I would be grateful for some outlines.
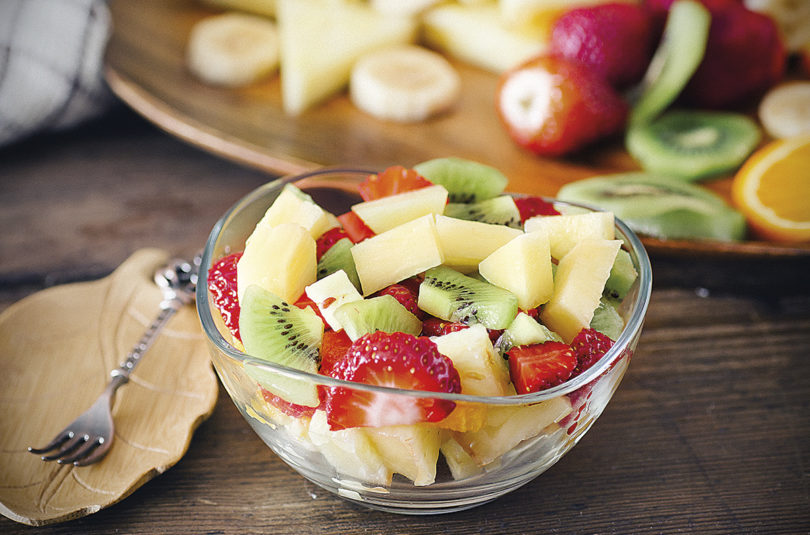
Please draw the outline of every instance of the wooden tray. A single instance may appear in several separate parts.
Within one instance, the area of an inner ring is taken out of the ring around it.
[[[201,84],[185,69],[184,54],[188,33],[195,22],[215,12],[192,0],[115,0],[110,4],[115,27],[106,55],[106,78],[113,91],[135,110],[165,130],[197,146],[227,158],[277,175],[297,173],[325,165],[347,165],[381,168],[394,164],[410,165],[434,157],[454,155],[474,159],[501,169],[510,177],[510,191],[554,196],[564,183],[598,174],[637,169],[636,165],[618,143],[591,150],[572,159],[544,159],[533,156],[514,145],[500,125],[493,107],[497,76],[463,64],[456,64],[462,78],[462,98],[453,112],[420,124],[398,124],[376,120],[354,108],[345,95],[340,95],[294,119],[282,112],[279,77],[242,89],[220,89]],[[691,255],[752,256],[810,256],[810,244],[788,245],[766,242],[664,241],[646,238],[642,240],[651,252]],[[728,198],[730,177],[707,183],[709,187]]]
[[[166,253],[152,248],[136,252],[109,277],[96,281],[54,287],[35,294],[7,308],[0,318],[0,514],[29,525],[43,525],[88,515],[117,502],[176,463],[187,450],[194,429],[213,412],[219,389],[194,307],[186,306],[172,318],[127,383],[118,391],[113,408],[116,430],[113,446],[102,462],[84,467],[46,463],[27,451],[27,446],[42,446],[92,404],[103,390],[111,370],[121,362],[157,314],[162,293],[152,280],[152,273],[168,259]]]

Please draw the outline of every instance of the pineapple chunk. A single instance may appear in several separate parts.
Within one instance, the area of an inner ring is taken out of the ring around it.
[[[337,331],[343,328],[340,322],[335,316],[335,311],[343,304],[363,299],[343,269],[339,270],[321,279],[305,288],[307,296],[315,302],[323,317],[332,329]]]
[[[437,237],[433,215],[426,215],[419,218],[367,239],[353,246],[351,250],[364,295],[368,295],[399,281],[422,272],[443,262],[443,258]]]
[[[442,185],[434,185],[352,205],[352,211],[370,228],[378,234],[428,214],[439,214],[443,212],[447,201],[448,192]]]
[[[554,288],[549,239],[544,231],[520,235],[495,251],[479,264],[479,272],[488,282],[510,291],[517,297],[519,309],[527,310],[532,309],[548,301],[551,297]]]
[[[237,265],[237,285],[238,299],[241,301],[248,286],[255,284],[273,293],[288,303],[295,302],[303,293],[305,287],[316,280],[316,244],[310,233],[303,227],[295,223],[283,223],[275,226],[258,225],[246,242],[245,250]]]
[[[382,47],[413,42],[416,31],[416,22],[413,18],[384,15],[365,4],[330,0],[278,0],[276,6],[280,37],[281,57],[281,83],[283,107],[287,114],[296,115],[343,89],[349,81],[352,68],[357,59],[365,53]]]
[[[315,240],[327,230],[338,225],[334,217],[312,201],[310,197],[294,186],[287,184],[256,226],[276,226],[282,223],[296,223],[308,230]]]
[[[433,8],[423,15],[424,36],[427,44],[448,53],[456,58],[494,73],[500,73],[512,68],[528,59],[545,51],[548,46],[548,30],[541,25],[526,24],[516,28],[507,28],[502,22],[497,5],[470,6],[447,4]]]
[[[554,294],[541,312],[540,317],[543,323],[556,332],[569,344],[581,329],[589,327],[595,310],[598,306],[613,263],[622,244],[621,240],[586,239],[580,242],[566,255],[560,260],[555,276]]]
[[[442,439],[440,428],[424,423],[417,424],[392,426],[372,428],[362,428],[381,456],[386,467],[391,471],[402,475],[412,480],[415,486],[431,485],[435,481],[437,460]]]
[[[475,461],[457,441],[454,436],[449,436],[441,445],[440,450],[444,457],[450,470],[451,474],[455,480],[463,479],[480,473],[482,470]]]
[[[473,221],[463,220],[442,215],[436,215],[436,228],[446,265],[463,273],[468,273],[477,269],[479,263],[497,249],[516,237],[522,234],[520,230],[505,226]]]
[[[496,355],[487,330],[483,325],[477,324],[466,329],[431,338],[436,344],[440,353],[450,358],[459,374],[461,385],[461,392],[465,394],[485,396],[500,396],[509,394],[510,378],[504,359]]]
[[[549,240],[551,256],[559,260],[563,258],[579,241],[590,238],[600,238],[606,240],[613,240],[615,235],[614,222],[614,215],[610,212],[589,212],[576,214],[547,216],[538,216],[528,219],[523,226],[526,233],[531,233],[545,230]]]

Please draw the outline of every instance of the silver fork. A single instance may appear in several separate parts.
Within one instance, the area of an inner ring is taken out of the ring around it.
[[[183,306],[193,301],[201,257],[197,255],[192,262],[176,260],[156,271],[154,279],[163,292],[159,313],[119,367],[110,372],[111,378],[104,391],[92,406],[60,432],[56,436],[51,442],[42,448],[29,447],[28,451],[42,456],[42,460],[48,461],[56,460],[60,464],[71,463],[76,466],[84,466],[100,461],[111,448],[114,435],[114,425],[111,409],[115,394],[119,387],[128,382],[131,373],[143,355],[150,347],[170,318]],[[44,454],[57,450],[49,455]]]

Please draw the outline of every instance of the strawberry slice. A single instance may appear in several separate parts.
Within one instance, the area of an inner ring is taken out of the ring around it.
[[[544,343],[513,347],[507,353],[509,363],[510,375],[518,394],[523,394],[540,391],[561,384],[570,378],[577,363],[576,357],[572,348],[565,343],[550,341]]]
[[[423,321],[423,329],[422,334],[425,336],[440,336],[468,328],[468,325],[458,322],[450,322],[434,317],[429,317]]]
[[[368,238],[372,237],[376,234],[365,224],[360,217],[356,215],[353,211],[349,211],[337,217],[337,218],[343,227],[349,238],[354,243],[358,243]]]
[[[399,166],[392,166],[377,174],[369,175],[367,179],[357,187],[362,198],[366,201],[372,200],[432,185],[430,181],[418,174],[415,170]]]
[[[214,303],[227,327],[234,337],[241,341],[239,330],[239,323],[240,307],[237,295],[237,264],[243,253],[239,252],[228,255],[220,259],[212,265],[208,272],[208,290],[212,294]]]
[[[297,307],[303,309],[308,307],[312,309],[318,316],[324,324],[325,331],[332,329],[326,321],[317,305],[313,300],[308,297],[306,293],[302,293],[298,300],[293,305]]]
[[[323,254],[331,248],[336,243],[341,239],[349,237],[346,231],[342,228],[338,227],[334,227],[323,233],[316,241],[316,257],[319,262],[323,255]]]
[[[608,337],[602,333],[591,328],[584,328],[573,339],[571,345],[577,360],[577,364],[572,375],[577,376],[589,368],[599,360],[612,346],[614,342]]]
[[[294,418],[305,417],[311,417],[317,408],[297,404],[289,402],[269,391],[263,388],[260,388],[263,397],[266,402],[272,405],[285,414]]]
[[[543,215],[560,215],[560,213],[555,209],[553,204],[544,200],[543,198],[535,196],[530,196],[528,197],[523,197],[515,198],[514,201],[518,209],[522,223],[534,216]]]
[[[417,301],[417,294],[402,284],[393,284],[377,292],[380,295],[391,295],[410,312],[421,319],[424,315],[424,312],[418,308]]]
[[[329,375],[336,364],[345,358],[352,344],[351,340],[344,330],[337,331],[327,330],[323,334],[320,351],[321,360],[319,372],[323,375]]]
[[[424,337],[416,337],[403,333],[388,333],[379,331],[362,336],[352,344],[345,358],[334,365],[329,375],[333,377],[359,383],[411,390],[457,393],[461,390],[459,375],[450,359],[439,353],[436,344]],[[330,429],[335,430],[354,427],[375,427],[395,425],[406,425],[422,422],[434,422],[445,419],[456,406],[453,401],[362,391],[344,387],[328,387],[325,406]]]

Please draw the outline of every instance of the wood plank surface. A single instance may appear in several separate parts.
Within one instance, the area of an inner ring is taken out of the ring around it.
[[[646,324],[635,357],[613,401],[582,441],[554,467],[526,486],[487,505],[461,513],[427,518],[390,515],[349,504],[315,487],[289,469],[253,434],[222,389],[213,415],[196,430],[187,453],[179,463],[119,503],[85,518],[34,530],[0,516],[0,534],[120,533],[137,534],[181,533],[368,534],[665,533],[759,533],[810,534],[810,285],[807,281],[810,265],[806,259],[719,259],[653,254],[654,291]],[[150,245],[186,255],[200,248],[214,222],[231,203],[270,177],[219,159],[168,136],[121,107],[98,122],[70,132],[40,137],[0,150],[0,309],[42,288],[69,281],[94,279],[108,274],[136,250]]]

